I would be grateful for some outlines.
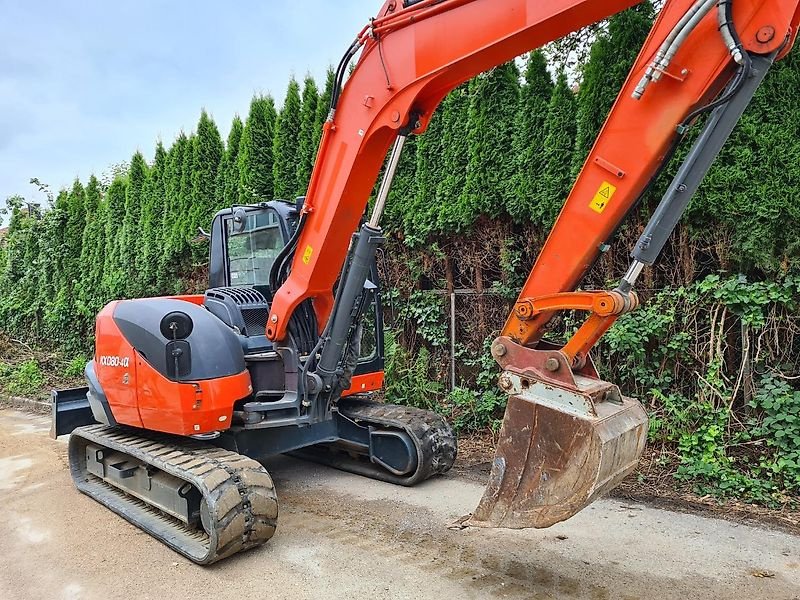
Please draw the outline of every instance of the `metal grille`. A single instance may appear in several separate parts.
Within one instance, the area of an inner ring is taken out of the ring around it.
[[[259,335],[257,336],[265,335],[267,321],[269,314],[269,308],[242,308],[242,315],[246,328],[247,335],[250,336]]]

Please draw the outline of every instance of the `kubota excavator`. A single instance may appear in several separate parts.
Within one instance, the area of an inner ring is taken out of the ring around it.
[[[257,459],[290,452],[384,481],[409,486],[449,469],[457,455],[454,434],[442,418],[430,412],[374,402],[367,395],[382,384],[381,318],[375,253],[384,240],[379,224],[406,137],[423,133],[445,94],[475,75],[637,3],[633,0],[388,0],[350,46],[338,66],[331,103],[307,195],[293,203],[274,201],[220,211],[212,222],[210,286],[204,295],[115,301],[97,315],[95,358],[86,366],[87,388],[54,392],[52,435],[70,434],[69,465],[77,488],[197,563],[207,564],[267,541],[275,531],[278,504],[272,480]],[[499,382],[509,399],[487,490],[467,525],[510,528],[545,527],[570,517],[634,470],[645,443],[648,419],[641,405],[598,376],[588,352],[617,318],[639,304],[633,287],[644,266],[652,264],[773,62],[790,51],[800,19],[799,0],[667,0],[492,351],[502,370]],[[630,267],[612,291],[575,291],[585,273],[667,163],[687,130],[698,122],[703,127],[633,250]],[[542,339],[544,327],[557,312],[585,310],[588,319],[565,345],[553,346]],[[362,223],[373,186],[393,144],[371,215]]]

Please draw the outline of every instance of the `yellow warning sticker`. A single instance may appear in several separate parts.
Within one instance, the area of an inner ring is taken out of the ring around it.
[[[311,258],[313,254],[313,249],[309,244],[305,249],[305,250],[302,257],[302,262],[307,265],[310,263]]]
[[[601,185],[589,206],[594,211],[600,215],[605,210],[617,189],[615,186],[606,181],[604,181]]]

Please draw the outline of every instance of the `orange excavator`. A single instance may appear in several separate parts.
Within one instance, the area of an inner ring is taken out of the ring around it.
[[[211,224],[210,288],[202,295],[115,301],[97,316],[95,357],[86,367],[87,387],[53,393],[53,436],[70,433],[69,464],[77,488],[197,563],[207,564],[267,541],[275,531],[278,508],[274,485],[258,459],[287,452],[396,484],[411,485],[448,470],[457,455],[454,434],[442,418],[430,412],[375,402],[368,395],[382,385],[382,338],[379,283],[373,258],[384,240],[380,222],[405,141],[424,132],[437,106],[452,89],[478,74],[637,3],[633,0],[388,0],[349,46],[338,67],[331,102],[307,195],[293,202],[275,201],[221,210]],[[634,470],[646,441],[647,417],[641,405],[598,376],[589,352],[618,317],[638,307],[634,285],[643,268],[654,263],[681,215],[773,63],[790,52],[800,20],[798,0],[667,0],[491,352],[502,368],[499,384],[509,398],[487,490],[467,525],[510,528],[545,527],[569,518]],[[695,125],[700,131],[632,252],[630,267],[612,291],[576,291],[585,273],[607,247],[618,227],[666,166],[686,132]],[[589,317],[566,344],[557,347],[542,339],[545,326],[558,311],[585,311]],[[364,214],[388,152],[389,158],[370,214]]]

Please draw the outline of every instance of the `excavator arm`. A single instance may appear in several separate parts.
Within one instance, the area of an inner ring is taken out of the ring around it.
[[[645,444],[648,417],[639,403],[623,396],[615,385],[600,380],[588,352],[617,318],[639,304],[633,286],[643,267],[653,263],[700,182],[741,116],[771,64],[790,50],[800,19],[798,0],[667,0],[635,64],[492,351],[503,370],[499,384],[510,396],[487,492],[469,524],[485,526],[544,527],[569,517],[632,472]],[[315,317],[319,337],[301,374],[302,391],[313,410],[327,410],[335,400],[336,378],[341,375],[360,309],[368,295],[366,267],[382,240],[380,220],[406,136],[424,132],[436,107],[451,90],[477,74],[637,3],[632,0],[388,0],[352,44],[339,66],[331,106],[297,232],[272,270],[273,297],[266,333],[278,343],[298,336],[300,315]],[[633,251],[631,266],[615,289],[607,291],[573,291],[667,162],[686,130],[705,112],[709,115],[701,133]],[[585,310],[588,320],[565,346],[551,346],[542,340],[544,325],[561,310]],[[386,154],[394,144],[370,220],[357,231]],[[350,61],[360,52],[357,64],[343,85]]]

